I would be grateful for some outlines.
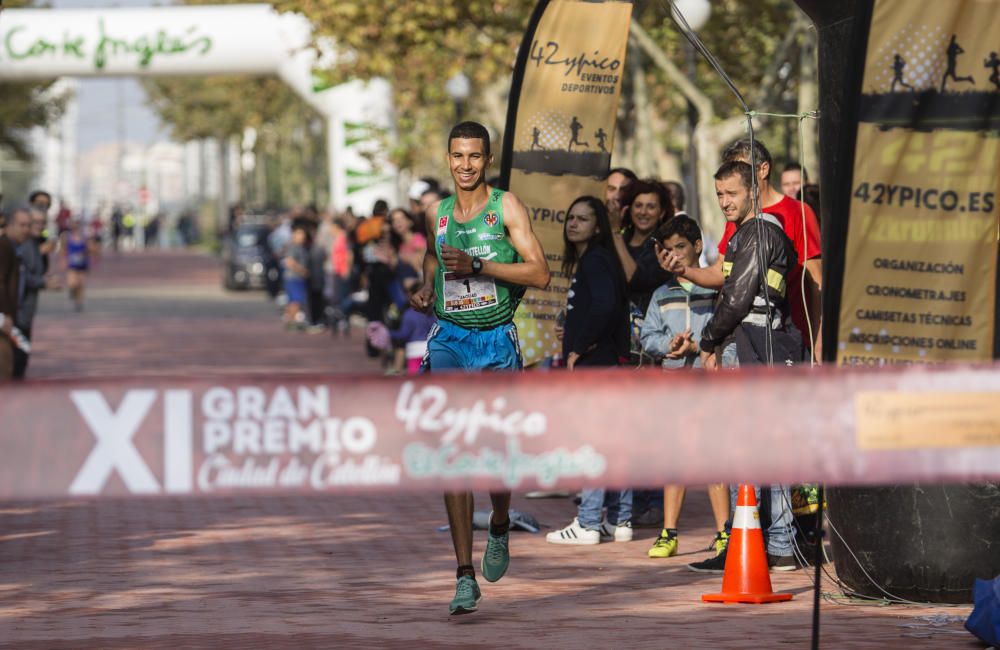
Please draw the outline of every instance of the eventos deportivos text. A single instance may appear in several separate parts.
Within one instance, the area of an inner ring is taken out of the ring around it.
[[[950,190],[943,190],[932,188],[923,188],[891,184],[862,182],[855,188],[853,197],[865,203],[906,208],[913,208],[954,212],[990,213],[995,209],[994,192],[973,192],[961,193]]]

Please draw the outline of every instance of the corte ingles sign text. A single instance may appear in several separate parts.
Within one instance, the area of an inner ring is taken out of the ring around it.
[[[133,59],[140,68],[146,68],[158,57],[183,55],[189,52],[202,57],[211,51],[213,44],[211,37],[200,32],[196,24],[177,34],[160,29],[144,34],[129,34],[112,32],[107,29],[103,18],[98,20],[97,38],[67,32],[57,35],[36,35],[23,25],[14,25],[7,30],[0,43],[1,59],[12,61],[35,60],[49,60],[62,58],[91,61],[95,70],[103,70],[109,61],[117,57],[128,57]]]

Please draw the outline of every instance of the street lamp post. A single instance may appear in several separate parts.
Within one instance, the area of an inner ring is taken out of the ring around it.
[[[471,93],[471,82],[464,73],[460,71],[446,81],[445,88],[447,93],[454,103],[457,123],[463,121],[465,104]]]
[[[690,215],[700,221],[698,191],[698,157],[694,134],[699,117],[697,109],[691,101],[687,99],[688,129],[688,182],[689,198],[685,207]],[[708,0],[674,0],[672,4],[674,10],[682,15],[690,28],[695,31],[700,30],[705,24],[710,16],[711,6]],[[695,83],[696,71],[696,53],[694,47],[686,39],[683,41],[685,53],[686,73],[690,82]]]

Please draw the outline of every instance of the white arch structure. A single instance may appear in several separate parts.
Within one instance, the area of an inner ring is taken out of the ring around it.
[[[369,209],[376,198],[397,199],[395,171],[384,157],[374,132],[392,133],[390,85],[384,80],[356,81],[324,90],[314,90],[313,67],[318,63],[317,49],[310,46],[311,26],[306,18],[297,14],[279,14],[266,4],[86,9],[8,9],[0,11],[0,78],[11,80],[47,79],[59,77],[203,75],[224,74],[274,74],[281,78],[328,121],[329,201],[338,208]]]

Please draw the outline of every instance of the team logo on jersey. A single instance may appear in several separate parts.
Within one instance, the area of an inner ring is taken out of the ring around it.
[[[447,226],[448,222],[448,216],[446,215],[440,217],[438,223],[438,233],[444,232]]]
[[[492,227],[498,223],[499,219],[498,214],[494,211],[488,211],[484,216],[484,222],[487,226]]]

